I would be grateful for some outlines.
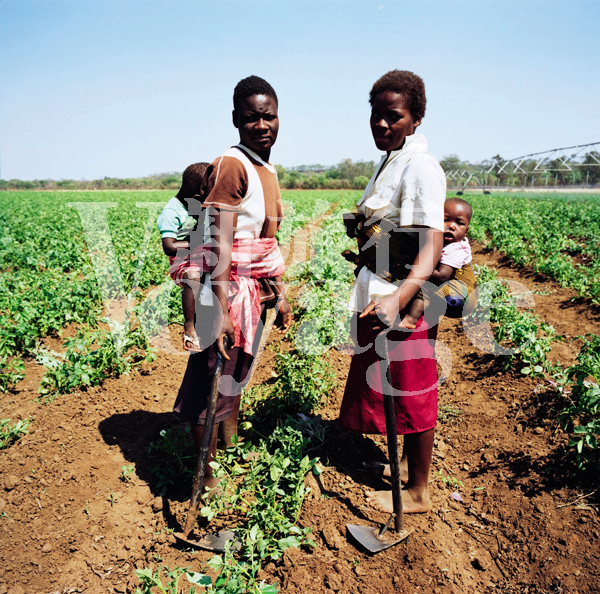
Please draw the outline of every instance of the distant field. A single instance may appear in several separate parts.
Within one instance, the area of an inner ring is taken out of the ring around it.
[[[57,332],[72,321],[93,329],[103,314],[103,302],[98,282],[103,282],[105,290],[116,296],[130,293],[135,285],[142,295],[151,287],[164,284],[168,273],[168,261],[162,252],[155,222],[162,205],[171,197],[172,191],[56,192],[0,192],[0,268],[3,272],[0,278],[0,356],[32,355],[40,338]],[[473,194],[466,196],[475,209],[469,236],[488,246],[502,251],[517,264],[528,265],[600,304],[600,194],[507,193],[486,195]],[[304,191],[284,190],[282,196],[287,214],[280,233],[280,241],[287,242],[298,227],[328,211],[332,207],[351,209],[361,195],[361,191]],[[96,210],[87,218],[90,228],[85,234],[79,211],[67,204],[84,203]],[[171,304],[172,315],[178,315],[178,300],[173,297]],[[147,244],[142,267],[138,258],[145,240]],[[115,255],[111,268],[111,244]],[[102,234],[103,216],[107,223]]]
[[[541,193],[536,192],[516,193],[469,194],[465,196],[475,210],[469,234],[472,238],[504,253],[517,264],[530,266],[534,269],[577,291],[579,295],[589,298],[595,303],[600,303],[600,197],[600,193]]]

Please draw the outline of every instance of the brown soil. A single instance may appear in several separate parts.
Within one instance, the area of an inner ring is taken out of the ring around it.
[[[385,461],[385,438],[347,435],[339,430],[336,421],[350,357],[335,350],[327,355],[338,373],[339,385],[320,413],[327,427],[326,444],[310,455],[319,455],[325,470],[319,478],[307,478],[312,490],[304,505],[300,523],[312,527],[318,546],[311,551],[290,549],[280,563],[267,565],[263,576],[270,582],[278,581],[282,592],[400,592],[447,593],[478,592],[581,593],[598,591],[600,520],[593,506],[598,500],[590,484],[598,478],[576,475],[565,451],[567,438],[556,425],[553,409],[556,397],[548,382],[501,370],[500,361],[471,345],[457,320],[443,320],[438,337],[452,352],[452,369],[440,389],[440,410],[460,409],[461,415],[438,424],[430,488],[435,509],[429,514],[406,516],[406,526],[415,530],[409,541],[372,556],[347,539],[345,524],[380,525],[387,517],[365,505],[364,490],[389,487],[389,483],[359,469],[361,459]],[[191,486],[183,485],[178,494],[162,498],[154,495],[148,446],[163,429],[177,425],[170,411],[186,362],[186,356],[159,354],[158,360],[143,372],[105,382],[104,386],[63,396],[47,406],[33,402],[42,372],[35,364],[28,364],[26,378],[0,400],[0,418],[32,418],[30,433],[0,455],[0,594],[133,592],[137,584],[134,568],[180,565],[200,571],[211,552],[192,552],[178,545],[164,529],[180,526]],[[500,277],[515,280],[544,294],[535,295],[535,312],[567,339],[556,344],[552,356],[566,365],[572,362],[578,350],[576,336],[600,330],[599,312],[552,282],[509,264],[501,256],[474,246],[474,261],[496,267]],[[270,376],[274,354],[266,348],[254,381],[260,383]],[[134,464],[135,474],[129,482],[121,480],[122,465]],[[172,328],[173,345],[179,345],[179,328]],[[217,528],[243,519],[216,521]],[[458,489],[462,503],[448,496]]]

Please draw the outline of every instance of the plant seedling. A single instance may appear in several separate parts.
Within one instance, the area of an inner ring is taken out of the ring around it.
[[[132,464],[128,465],[123,465],[121,468],[122,471],[120,477],[119,477],[123,482],[128,483],[130,482],[134,473],[134,466],[135,465]]]
[[[441,470],[436,471],[436,477],[440,479],[445,485],[455,488],[460,488],[464,487],[464,483],[455,477],[448,477],[444,476]]]

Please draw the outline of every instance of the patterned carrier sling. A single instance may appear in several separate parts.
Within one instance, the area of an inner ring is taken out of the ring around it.
[[[356,265],[355,276],[364,266],[381,278],[389,282],[401,281],[405,279],[410,271],[398,263],[402,255],[414,261],[419,250],[419,240],[405,232],[384,218],[367,226],[365,215],[357,213],[344,214],[344,223],[349,234],[354,237],[360,237],[364,242],[359,254],[347,249],[341,253],[343,257]],[[416,297],[428,301],[433,298],[443,299],[446,304],[446,316],[452,318],[461,318],[473,312],[477,304],[477,281],[470,264],[466,264],[462,268],[455,270],[450,279],[444,283],[434,292],[420,290]],[[387,242],[387,251],[384,247]]]

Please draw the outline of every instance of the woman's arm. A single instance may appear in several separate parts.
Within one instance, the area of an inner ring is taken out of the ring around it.
[[[372,300],[360,315],[361,318],[369,316],[373,330],[378,333],[386,327],[393,327],[398,320],[399,312],[403,310],[417,293],[422,286],[430,277],[438,264],[443,246],[443,232],[424,226],[425,241],[418,253],[407,277],[392,295]]]
[[[232,249],[234,230],[237,225],[237,213],[210,208],[210,213],[212,220],[211,230],[212,246],[212,251],[214,255],[214,265],[211,271],[211,282],[213,292],[220,304],[223,314],[222,328],[217,340],[217,350],[226,360],[230,359],[223,345],[223,337],[228,336],[230,347],[235,343],[235,336],[233,323],[229,314],[228,292],[232,261]]]

